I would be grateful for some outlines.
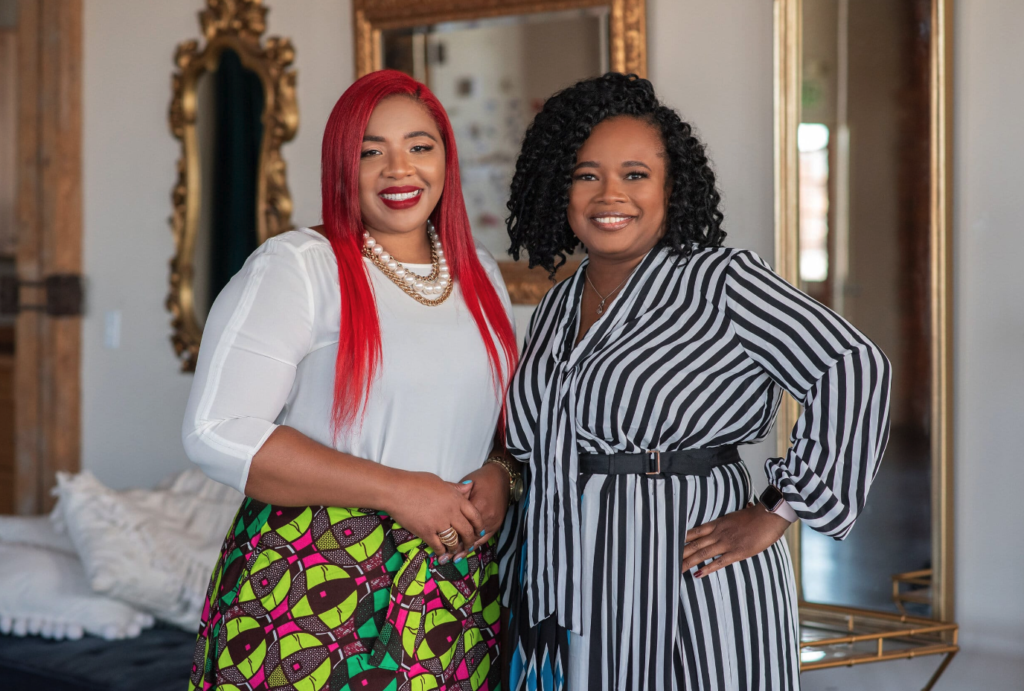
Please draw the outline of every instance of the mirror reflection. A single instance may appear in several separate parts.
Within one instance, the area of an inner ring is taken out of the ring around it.
[[[600,75],[608,70],[608,8],[589,9],[525,15],[388,30],[383,32],[383,67],[400,70],[427,84],[446,108],[456,136],[466,206],[473,232],[480,243],[499,259],[506,259],[508,241],[505,224],[508,191],[524,131],[549,95],[584,78]]]
[[[932,565],[931,507],[931,345],[929,253],[931,240],[929,90],[930,2],[924,0],[802,0],[803,62],[802,123],[798,130],[799,178],[800,288],[847,318],[880,346],[892,361],[892,436],[864,513],[843,546],[808,528],[801,528],[801,571],[804,600],[930,616],[929,584]]]
[[[263,135],[264,87],[258,75],[244,66],[237,52],[225,48],[220,54],[215,69],[203,72],[198,78],[196,88],[196,134],[199,157],[199,212],[193,259],[193,299],[197,322],[202,327],[214,299],[257,246],[258,182]]]

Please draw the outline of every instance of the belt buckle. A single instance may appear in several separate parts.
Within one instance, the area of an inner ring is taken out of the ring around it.
[[[657,475],[661,475],[661,462],[660,451],[648,449],[646,452],[648,454],[653,454],[656,462],[656,470],[647,472],[644,474],[648,476]]]

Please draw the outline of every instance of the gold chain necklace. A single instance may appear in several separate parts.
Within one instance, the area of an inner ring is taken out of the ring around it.
[[[421,304],[428,306],[436,306],[441,304],[450,296],[454,286],[443,251],[432,223],[428,222],[427,231],[431,246],[431,273],[427,276],[420,276],[405,267],[386,252],[368,233],[364,233],[363,255],[372,261],[381,272],[407,294]]]

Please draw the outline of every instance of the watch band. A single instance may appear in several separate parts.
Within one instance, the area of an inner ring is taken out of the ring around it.
[[[516,502],[521,498],[524,491],[524,487],[521,473],[517,471],[507,459],[501,456],[495,455],[490,457],[485,461],[485,465],[488,463],[494,463],[499,465],[509,474],[510,497],[510,501]]]
[[[792,523],[798,518],[793,508],[785,501],[784,497],[779,489],[773,485],[769,485],[760,495],[760,503],[764,506],[766,510],[783,518]]]

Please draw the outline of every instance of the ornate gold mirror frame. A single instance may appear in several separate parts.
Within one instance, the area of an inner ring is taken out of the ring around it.
[[[952,148],[952,0],[931,0],[931,24],[933,35],[929,59],[930,141],[930,210],[931,418],[931,512],[932,570],[894,575],[893,599],[899,609],[914,598],[900,589],[901,584],[929,586],[932,620],[860,609],[804,602],[801,582],[799,522],[787,532],[800,596],[801,648],[823,653],[815,662],[802,662],[801,670],[808,670],[938,654],[946,656],[925,688],[930,690],[958,650],[954,615],[952,405],[951,311],[952,307],[951,223]],[[774,0],[775,44],[775,193],[776,269],[788,282],[799,286],[798,167],[797,132],[801,120],[802,76],[801,0]],[[799,413],[799,405],[787,394],[779,415],[777,441],[781,455],[789,446],[789,434]]]
[[[173,212],[171,220],[176,252],[171,261],[170,291],[165,305],[172,314],[172,344],[182,363],[182,371],[194,371],[203,328],[197,316],[193,290],[193,261],[196,245],[201,199],[200,158],[196,133],[197,83],[202,73],[216,69],[221,53],[227,49],[236,51],[244,67],[257,75],[262,83],[264,96],[263,133],[257,177],[257,243],[291,228],[292,201],[286,180],[286,165],[281,155],[281,145],[295,137],[299,123],[295,91],[297,74],[289,67],[294,59],[294,50],[289,39],[270,36],[262,45],[261,37],[265,30],[267,9],[260,0],[206,0],[207,7],[199,13],[199,21],[206,43],[201,49],[195,39],[178,44],[175,60],[178,70],[172,77],[173,96],[169,113],[170,130],[181,143],[182,153],[177,165],[178,179],[172,190]]]
[[[382,68],[382,30],[423,26],[446,22],[591,8],[607,8],[609,13],[609,66],[612,71],[647,76],[646,0],[420,0],[416,2],[401,0],[353,0],[356,78]],[[540,268],[529,270],[525,262],[499,261],[513,304],[537,304],[552,284],[546,272]],[[567,276],[578,264],[574,262],[562,267],[556,278]]]

